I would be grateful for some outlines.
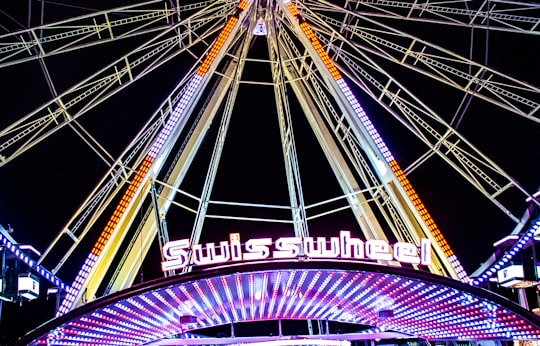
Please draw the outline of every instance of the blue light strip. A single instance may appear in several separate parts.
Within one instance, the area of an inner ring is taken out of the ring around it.
[[[44,278],[60,289],[64,291],[69,291],[69,286],[63,282],[53,274],[42,266],[38,264],[27,255],[19,248],[19,244],[13,242],[9,239],[0,231],[0,241],[2,245],[12,253],[19,259]]]
[[[498,270],[502,268],[510,261],[514,258],[516,254],[520,252],[530,240],[534,237],[535,233],[539,231],[540,227],[540,217],[539,217],[533,221],[531,226],[521,237],[514,245],[511,249],[506,251],[502,257],[479,277],[473,280],[472,283],[475,287],[486,281],[495,274]]]

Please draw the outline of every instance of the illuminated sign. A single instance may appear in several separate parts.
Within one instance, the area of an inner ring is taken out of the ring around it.
[[[221,241],[218,246],[214,243],[191,245],[189,239],[170,241],[163,246],[162,251],[165,259],[162,263],[162,271],[181,269],[191,264],[198,265],[218,264],[227,262],[248,261],[271,259],[320,258],[333,258],[384,261],[396,261],[402,263],[426,265],[431,265],[431,245],[428,239],[422,239],[419,248],[415,244],[404,242],[398,242],[392,245],[383,240],[370,240],[364,241],[350,236],[350,231],[341,231],[339,237],[303,237],[281,237],[274,242],[272,238],[261,238],[249,239],[242,245],[239,233],[230,234],[230,241]]]

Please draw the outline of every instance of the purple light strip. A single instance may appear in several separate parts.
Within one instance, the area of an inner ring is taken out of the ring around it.
[[[336,293],[336,297],[342,297],[341,300],[334,304],[334,310],[331,309],[324,313],[320,318],[324,320],[330,313],[334,317],[340,313],[342,309],[336,307],[341,307],[349,298],[352,295],[362,287],[356,283],[361,276],[363,276],[359,273],[357,273]],[[355,287],[346,294],[344,296],[343,293],[347,291],[353,285]]]
[[[295,271],[288,273],[289,275],[287,282],[283,291],[284,292],[282,296],[286,297],[290,297],[291,293],[291,288],[293,284],[295,281],[296,271]],[[282,309],[285,304],[286,300],[285,298],[281,298],[276,313],[276,317],[280,318],[282,316],[281,313]]]
[[[317,299],[321,293],[325,292],[326,288],[326,286],[330,283],[334,276],[333,272],[329,275],[328,275],[313,296],[300,313],[299,318],[302,318],[305,314],[307,309],[317,300],[317,304],[309,311],[308,315],[311,315],[314,310],[320,305],[320,303]]]
[[[329,306],[333,304],[333,302],[338,298],[336,297],[338,296],[334,295],[334,292],[339,286],[349,275],[349,273],[345,272],[339,277],[336,280],[327,292],[323,296],[321,301],[326,303],[325,304],[321,309],[320,308],[316,314],[315,312],[315,316],[320,317],[323,312],[327,310]],[[325,302],[329,297],[331,297],[332,295],[332,297],[328,302]]]
[[[85,329],[86,328],[100,332],[100,338],[104,339],[117,340],[125,340],[126,337],[132,340],[146,341],[147,337],[143,333],[134,331],[128,328],[124,328],[117,325],[114,325],[90,318],[85,317],[80,320],[84,322]],[[91,324],[92,325],[100,326],[95,328],[90,328]]]
[[[63,282],[57,277],[45,268],[31,259],[29,256],[22,252],[19,248],[19,244],[11,242],[9,239],[0,232],[0,241],[6,249],[7,249],[19,259],[35,271],[41,276],[60,289],[64,291],[67,291],[71,288]]]
[[[301,288],[307,276],[307,272],[302,272],[299,280],[296,284],[296,286],[294,290],[290,296],[289,297],[287,306],[285,311],[284,312],[284,317],[289,315],[289,312],[292,306],[299,294]]]
[[[539,231],[540,227],[540,217],[533,221],[531,226],[521,237],[514,245],[511,249],[506,251],[500,259],[480,276],[472,281],[473,286],[477,286],[487,280],[514,258],[516,254],[520,252],[531,239],[534,243],[534,235]]]
[[[134,343],[145,343],[141,339],[147,337],[147,342],[178,334],[180,329],[176,315],[180,315],[176,303],[180,306],[189,301],[190,307],[198,301],[201,319],[203,312],[212,317],[206,320],[208,326],[253,320],[250,315],[255,314],[257,320],[294,319],[318,319],[375,325],[385,330],[393,330],[429,339],[472,339],[477,340],[495,338],[534,340],[540,336],[539,328],[512,312],[475,295],[452,288],[389,274],[322,270],[304,270],[268,271],[242,274],[238,273],[192,281],[129,298],[67,323],[46,336],[54,344],[65,342],[96,344],[95,340],[111,343],[130,341]],[[301,311],[295,304],[302,305],[304,309],[313,311],[302,318],[293,317],[294,310]],[[240,298],[254,302],[246,309],[246,318],[242,318]],[[383,318],[378,313],[383,310],[393,310],[393,315]],[[286,313],[281,313],[279,306],[283,309],[291,304],[295,306]],[[241,320],[233,318],[234,313],[226,309],[238,310],[236,314]],[[226,314],[231,316],[232,321],[227,321]],[[219,308],[219,301],[226,312]],[[200,322],[196,328],[204,328]],[[44,337],[40,343],[46,342]]]
[[[91,316],[96,319],[100,319],[106,321],[107,323],[102,322],[102,326],[103,325],[112,330],[116,330],[122,328],[120,329],[126,331],[131,331],[131,333],[137,336],[141,336],[145,337],[146,334],[144,332],[145,328],[143,326],[128,322],[124,319],[120,320],[116,314],[114,314],[115,318],[99,313],[94,312]]]
[[[109,308],[105,308],[103,311],[111,316],[106,318],[108,320],[113,323],[117,323],[132,329],[140,331],[144,331],[153,328],[150,324],[144,322],[138,319],[133,319],[132,316],[129,316],[117,310]]]
[[[387,162],[388,163],[395,160],[393,156],[375,127],[345,81],[342,77],[341,79],[336,80],[336,82],[339,87],[352,107],[354,111],[364,126],[364,127],[369,134]]]
[[[289,317],[294,318],[300,307],[304,306],[304,302],[305,300],[308,296],[312,297],[312,291],[315,286],[317,283],[321,275],[320,271],[315,274],[306,290],[306,291],[302,296],[300,300],[296,305],[295,309],[293,311]],[[316,293],[320,292],[321,288],[319,286]]]
[[[357,300],[361,299],[364,295],[368,293],[368,291],[364,289],[366,288],[368,282],[371,281],[374,275],[370,274],[365,277],[348,295],[347,293],[347,298],[348,298],[358,291],[361,287],[364,291],[357,295],[354,299],[350,300],[343,306],[342,310],[347,311],[351,305],[355,304]]]
[[[274,311],[274,307],[276,302],[280,287],[282,272],[279,272],[274,284],[272,291],[272,294],[270,300],[268,311],[267,319],[271,319],[271,316],[275,316],[276,314]]]

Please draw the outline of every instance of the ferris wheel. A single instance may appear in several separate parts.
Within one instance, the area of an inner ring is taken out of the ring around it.
[[[51,281],[62,279],[69,286],[58,312],[59,316],[89,302],[157,276],[171,276],[197,269],[190,265],[154,273],[143,268],[168,260],[161,249],[172,240],[186,238],[191,246],[228,239],[220,234],[241,232],[246,238],[267,234],[304,238],[348,229],[361,238],[421,245],[424,238],[432,245],[431,263],[409,262],[404,265],[467,282],[468,274],[451,242],[462,237],[491,240],[523,225],[522,212],[528,203],[539,203],[534,197],[539,155],[536,145],[540,127],[539,49],[540,4],[515,1],[321,1],[241,1],[151,1],[108,8],[89,8],[84,4],[42,3],[25,8],[1,10],[7,20],[0,35],[0,72],[6,89],[2,97],[6,116],[0,120],[0,175],[9,200],[16,190],[30,206],[20,218],[36,215],[40,220],[24,224],[46,230],[37,240],[45,249],[35,264],[49,268]],[[438,227],[437,215],[448,225],[465,228],[459,232]],[[379,262],[398,264],[399,258],[380,258]],[[460,215],[461,222],[451,220],[449,214]],[[278,153],[265,150],[274,145]]]

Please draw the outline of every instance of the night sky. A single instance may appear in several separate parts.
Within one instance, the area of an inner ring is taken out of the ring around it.
[[[106,171],[107,165],[69,128],[64,128],[0,169],[0,225],[14,227],[13,237],[19,242],[32,245],[40,251],[44,251]],[[267,86],[249,86],[240,90],[212,199],[259,203],[288,204],[288,199],[272,88]],[[470,274],[493,252],[492,244],[512,231],[514,223],[440,159],[432,158],[407,176],[467,270]],[[540,124],[474,99],[456,127],[466,138],[511,175],[531,194],[540,187]],[[192,56],[183,56],[173,60],[81,117],[80,124],[116,158],[195,60]],[[474,59],[509,75],[534,85],[540,85],[540,41],[537,37],[496,32],[462,30],[455,28],[398,21],[393,23],[402,30],[413,33],[465,56],[472,52]],[[42,68],[36,60],[28,63],[0,68],[0,131],[53,97]],[[295,101],[291,101],[303,187],[307,204],[336,196],[337,185]],[[47,58],[45,63],[56,91],[60,93],[138,44],[137,39],[90,48]],[[45,23],[92,12],[96,5],[89,1],[60,1],[43,3],[31,0],[0,5],[0,35],[39,24],[42,12]],[[412,135],[365,95],[357,94],[359,99],[399,163],[404,170],[426,151]],[[464,96],[451,88],[397,67],[388,68],[423,101],[450,121]],[[53,315],[54,300],[43,297],[20,307],[4,303],[0,323],[0,334],[9,338],[31,329]],[[254,225],[244,222],[219,222],[210,220],[207,226],[214,231],[204,234],[209,239],[226,240],[226,234],[239,229],[244,234],[289,234],[291,227],[282,225]],[[186,183],[185,190],[200,195],[201,183],[206,173],[205,162],[213,143],[212,139],[205,142]],[[311,223],[310,230],[315,234],[333,234],[352,227],[350,218],[337,217]],[[168,223],[172,238],[178,238],[186,232],[181,213],[172,209]],[[508,198],[508,204],[518,216],[527,206],[521,194]],[[261,75],[268,79],[269,71],[265,68],[247,66],[246,77]],[[265,38],[257,38],[252,48],[254,56],[265,52]],[[71,277],[78,269],[76,261],[66,265],[59,277]],[[142,274],[148,278],[154,275],[151,263]],[[109,6],[121,5],[122,1],[108,1]],[[10,137],[0,137],[0,145]],[[540,102],[538,93],[533,100]]]

